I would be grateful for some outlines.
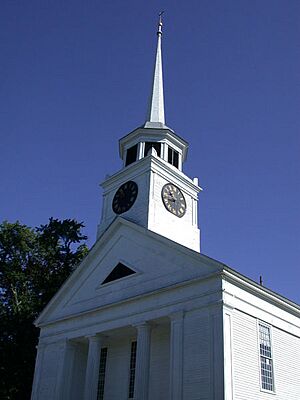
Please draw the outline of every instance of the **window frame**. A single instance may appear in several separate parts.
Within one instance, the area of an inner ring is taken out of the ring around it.
[[[126,151],[124,166],[126,167],[134,163],[138,160],[139,148],[138,143],[135,144],[127,148]],[[133,151],[131,150],[135,148],[136,149],[135,160],[128,162],[128,151]]]
[[[106,346],[101,348],[100,353],[99,369],[98,376],[97,395],[97,400],[102,400],[104,399],[105,389],[106,371],[107,361],[108,351],[108,347]]]
[[[180,154],[179,151],[172,147],[173,146],[168,145],[167,154],[167,162],[175,168],[179,170],[180,170],[180,162],[179,158]],[[175,161],[175,157],[176,159],[176,164]],[[169,159],[171,158],[171,160]],[[170,156],[171,154],[171,157]]]
[[[161,158],[162,152],[162,142],[149,141],[145,141],[144,144],[144,157],[147,157],[148,154],[147,154],[152,147],[154,148],[156,152],[158,157]],[[156,151],[158,150],[154,147],[159,147],[159,151]],[[150,146],[147,150],[148,145],[150,145]]]
[[[130,400],[134,399],[135,393],[135,387],[136,367],[137,347],[137,339],[132,339],[130,342],[130,350],[129,365],[128,384],[128,394],[127,396],[128,400]],[[134,357],[134,368],[132,368],[132,362],[133,348],[135,342]],[[132,379],[132,370],[133,372],[133,382]]]
[[[272,394],[276,394],[275,376],[274,357],[274,350],[272,332],[272,326],[264,321],[258,320],[257,323],[257,332],[258,354],[259,375],[260,387],[260,391],[266,393]],[[272,384],[273,388],[271,389],[267,389],[263,387],[262,370],[262,357],[267,358],[265,359],[271,360],[272,366]],[[270,347],[271,351],[271,357],[267,357],[261,354],[260,344],[261,344],[260,330],[260,326],[270,329],[269,330]]]

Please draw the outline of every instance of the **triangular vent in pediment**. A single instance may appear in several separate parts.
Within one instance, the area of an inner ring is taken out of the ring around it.
[[[137,273],[131,269],[123,264],[122,263],[118,263],[117,265],[106,278],[101,284],[105,284],[128,276]]]

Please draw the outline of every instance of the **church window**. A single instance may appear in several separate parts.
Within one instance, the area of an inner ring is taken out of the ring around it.
[[[274,391],[274,380],[273,363],[273,359],[271,341],[271,333],[270,326],[266,325],[262,323],[259,323],[259,338],[260,358],[261,380],[261,389],[269,391]]]
[[[156,150],[158,156],[160,157],[161,155],[161,143],[159,142],[145,142],[145,149],[144,153],[146,157],[147,156],[149,151],[152,147]]]
[[[131,344],[131,350],[130,365],[129,384],[129,393],[128,397],[129,399],[133,399],[134,397],[134,389],[135,377],[136,357],[137,342],[135,341],[134,340]]]
[[[97,400],[102,400],[104,399],[104,395],[105,377],[106,364],[107,356],[107,348],[103,348],[101,349],[100,360],[99,372],[98,385]]]
[[[136,272],[129,268],[123,264],[122,263],[118,263],[117,265],[106,278],[102,283],[103,284],[104,284],[123,278],[136,273]]]
[[[136,161],[137,157],[138,144],[136,144],[128,149],[126,155],[126,159],[125,166],[127,166],[131,164]]]
[[[177,151],[170,147],[168,147],[168,162],[177,168],[179,167],[179,153]]]

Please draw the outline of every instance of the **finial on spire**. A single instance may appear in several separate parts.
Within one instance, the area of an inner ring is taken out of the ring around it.
[[[162,35],[162,27],[163,25],[162,20],[162,16],[164,13],[164,11],[161,11],[159,14],[159,18],[158,29],[157,33],[158,35]]]
[[[162,16],[164,11],[159,12],[159,18],[157,36],[158,34],[157,48],[155,61],[153,78],[151,91],[148,111],[146,119],[146,123],[156,123],[165,124],[164,105],[163,81],[162,68],[161,40],[162,32]]]

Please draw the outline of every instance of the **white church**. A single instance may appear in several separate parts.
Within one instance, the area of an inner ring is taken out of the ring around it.
[[[60,289],[35,322],[40,332],[31,400],[300,400],[300,306],[244,276],[220,262],[201,254],[197,212],[198,194],[201,190],[197,178],[191,178],[184,174],[183,165],[187,157],[188,143],[165,124],[161,46],[162,24],[160,19],[157,34],[158,39],[151,96],[146,123],[120,139],[119,150],[123,165],[122,169],[103,181],[103,208],[96,241],[88,255]]]

